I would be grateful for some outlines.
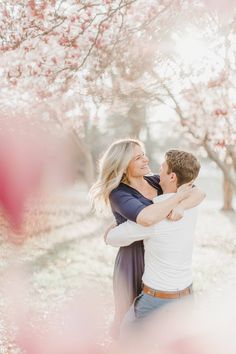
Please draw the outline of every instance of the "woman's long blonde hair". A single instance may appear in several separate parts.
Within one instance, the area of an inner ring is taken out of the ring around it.
[[[109,203],[109,196],[112,190],[116,188],[120,183],[126,181],[126,170],[129,164],[133,157],[134,146],[137,145],[144,149],[143,144],[138,140],[130,138],[127,138],[116,141],[110,145],[101,158],[99,162],[99,172],[97,181],[93,185],[90,190],[89,194],[91,206],[94,209],[98,211],[104,211],[108,207]]]

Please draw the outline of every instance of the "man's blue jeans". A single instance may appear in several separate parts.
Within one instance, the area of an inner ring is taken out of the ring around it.
[[[170,304],[179,300],[180,299],[163,299],[156,297],[154,297],[145,293],[141,293],[135,300],[134,305],[134,311],[136,320],[141,319],[158,310],[164,306]]]
[[[139,322],[141,322],[140,320],[157,310],[161,307],[171,302],[176,301],[176,299],[162,299],[156,298],[144,293],[141,293],[134,301],[132,305],[126,314],[122,322],[121,327],[120,334],[121,338],[125,338],[127,331],[134,330],[139,327]]]
[[[173,299],[163,299],[156,297],[152,296],[142,292],[134,301],[128,312],[126,314],[122,323],[121,328],[121,337],[124,337],[128,330],[134,330],[139,327],[139,324],[141,324],[143,319],[152,314],[163,308],[167,305],[169,305],[175,302],[183,301],[183,299],[187,299],[191,301],[194,299],[193,294],[184,297]]]

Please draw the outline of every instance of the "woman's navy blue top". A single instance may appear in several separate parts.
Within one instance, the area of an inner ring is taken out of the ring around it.
[[[138,215],[146,206],[153,204],[152,200],[145,198],[140,192],[128,185],[120,182],[120,185],[110,193],[110,202],[112,211],[115,217],[116,221],[118,225],[128,220],[135,222]],[[162,194],[162,190],[159,183],[160,181],[159,175],[155,175],[151,176],[146,176],[144,177],[153,188],[157,189],[157,195]]]
[[[113,280],[115,303],[115,319],[119,322],[129,308],[135,298],[142,291],[142,277],[144,270],[144,252],[143,241],[137,241],[130,245],[119,249],[116,259],[114,269]],[[128,220],[135,222],[139,213],[146,207],[153,204],[152,200],[148,199],[135,189],[121,182],[120,185],[110,193],[110,200],[111,208],[116,220],[117,224],[120,224]],[[152,187],[153,186],[157,191],[157,195],[162,194],[163,193],[159,183],[160,181],[159,175],[153,175],[144,177]]]

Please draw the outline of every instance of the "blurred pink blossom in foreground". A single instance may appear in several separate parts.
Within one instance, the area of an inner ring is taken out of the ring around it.
[[[98,334],[97,321],[97,309],[93,307],[93,312],[90,310],[91,302],[87,302],[87,306],[78,306],[76,311],[69,311],[63,315],[68,321],[66,331],[60,332],[59,327],[53,331],[40,342],[35,343],[35,348],[32,352],[31,347],[34,336],[27,331],[28,336],[24,338],[25,343],[23,347],[27,354],[40,354],[44,353],[57,354],[94,354],[106,352],[110,354],[214,354],[235,354],[236,350],[236,317],[233,317],[229,307],[224,303],[216,303],[210,311],[206,303],[201,309],[195,309],[196,313],[193,313],[191,309],[183,306],[176,308],[170,308],[168,315],[164,312],[145,325],[147,326],[131,336],[128,336],[123,342],[114,344],[105,349],[98,342],[97,332]],[[97,300],[93,299],[93,304]],[[105,342],[105,333],[103,339]]]
[[[26,121],[6,123],[4,119],[1,123],[0,142],[0,203],[13,228],[19,232],[22,225],[24,211],[28,200],[46,187],[49,189],[56,185],[60,181],[66,180],[66,176],[69,172],[69,164],[66,165],[68,151],[66,151],[66,147],[63,143],[63,139],[58,137],[50,131],[43,131],[39,125],[33,125]]]
[[[58,304],[59,311],[52,310],[49,315],[43,319],[37,320],[37,314],[31,311],[35,303],[26,296],[27,291],[19,282],[20,276],[11,277],[11,284],[18,285],[18,289],[11,291],[11,287],[5,285],[5,290],[8,301],[8,305],[11,309],[11,317],[6,310],[6,323],[13,325],[17,328],[16,343],[27,354],[100,354],[104,353],[111,354],[224,354],[236,354],[236,310],[234,304],[235,290],[229,288],[224,294],[232,294],[227,299],[225,296],[213,301],[211,296],[205,295],[201,301],[197,301],[194,306],[189,302],[182,302],[165,308],[156,314],[151,316],[141,327],[128,333],[118,342],[105,345],[108,341],[105,314],[106,303],[100,295],[99,288],[85,288],[65,304]],[[5,278],[4,284],[10,284]]]
[[[104,347],[101,343],[104,338],[105,319],[104,316],[105,313],[102,301],[100,299],[98,289],[94,288],[87,288],[72,296],[68,297],[69,299],[53,303],[53,309],[49,310],[47,307],[46,315],[41,313],[38,306],[40,302],[36,295],[32,295],[30,287],[31,280],[26,272],[22,271],[21,266],[15,263],[13,268],[9,269],[1,279],[2,298],[4,298],[5,307],[1,318],[8,329],[7,333],[12,333],[12,328],[15,328],[14,338],[10,338],[21,349],[27,354],[99,354],[104,352]],[[48,299],[49,303],[53,299]]]

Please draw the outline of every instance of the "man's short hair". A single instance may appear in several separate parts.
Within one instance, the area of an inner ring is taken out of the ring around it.
[[[184,151],[171,149],[165,154],[165,158],[168,168],[167,174],[168,172],[168,174],[172,173],[172,172],[176,174],[177,180],[177,185],[178,187],[185,183],[187,183],[191,181],[196,179],[199,173],[200,167],[201,167],[199,162],[196,157],[192,154]]]

